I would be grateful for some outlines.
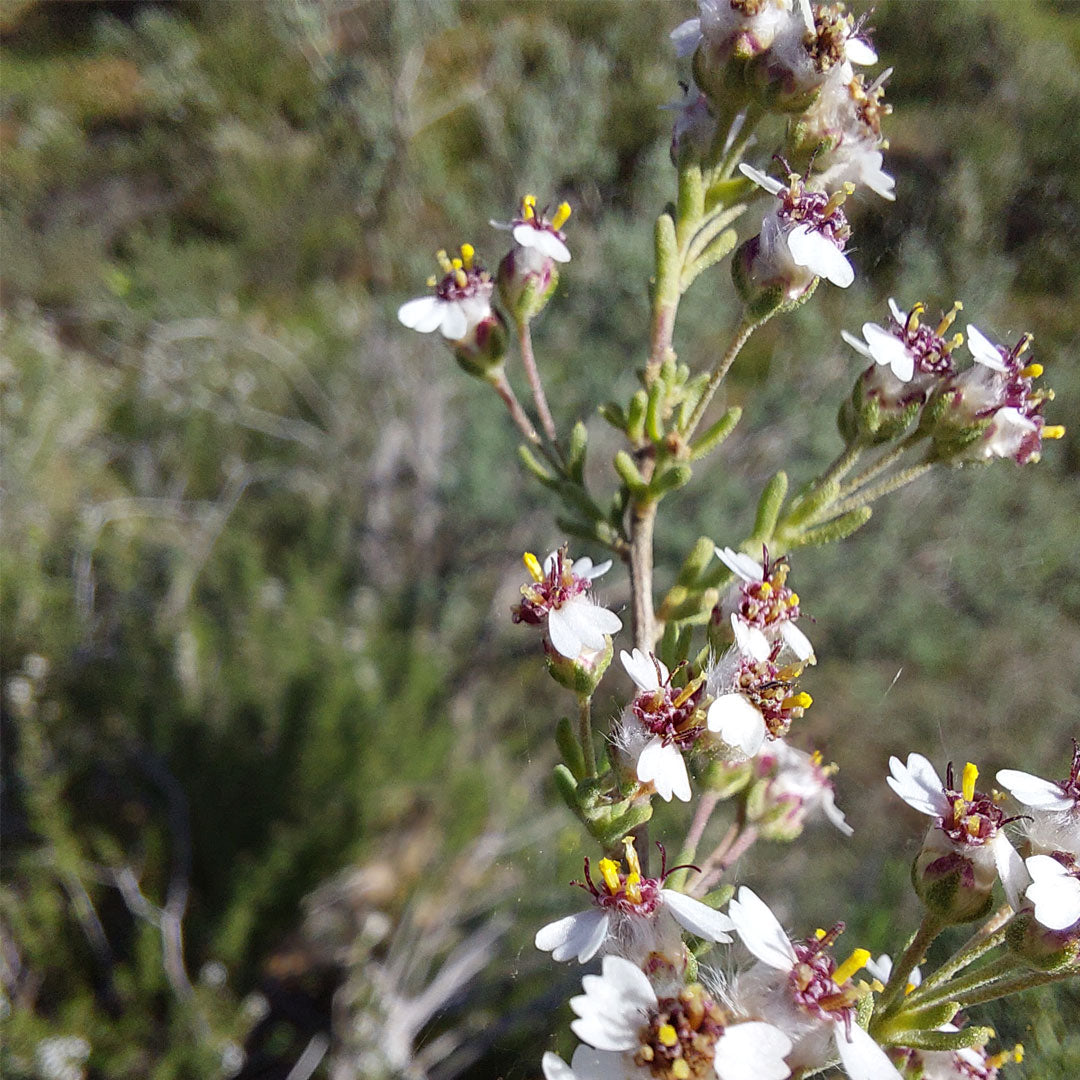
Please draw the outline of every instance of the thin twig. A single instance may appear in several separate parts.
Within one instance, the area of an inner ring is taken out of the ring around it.
[[[531,338],[530,324],[525,319],[517,323],[518,340],[524,368],[542,426],[553,446],[558,449],[558,442],[555,424],[547,402],[545,393],[535,359]]]
[[[690,418],[682,435],[685,440],[689,441],[702,419],[717,389],[744,345],[765,320],[753,321],[744,320],[740,323],[733,340],[710,375],[709,381]]]

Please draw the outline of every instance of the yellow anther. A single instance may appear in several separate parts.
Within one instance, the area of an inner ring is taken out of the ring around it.
[[[1021,376],[1028,378],[1038,378],[1042,375],[1044,370],[1043,365],[1037,362],[1033,362],[1025,367],[1020,372]]]
[[[824,939],[827,935],[827,931],[822,928],[817,928],[814,932],[816,939],[820,941]]]
[[[544,578],[544,574],[540,564],[536,556],[530,552],[526,552],[523,556],[523,562],[526,568],[535,582],[541,582]]]
[[[536,196],[526,194],[522,200],[522,215],[525,220],[534,220],[535,214]]]
[[[925,311],[925,306],[921,301],[914,304],[909,314],[906,326],[907,332],[913,332],[917,330],[919,326],[919,318]]]
[[[436,254],[436,258],[444,274],[448,274],[453,268],[446,251],[444,250],[439,250]]]
[[[879,980],[881,979],[874,978],[870,984],[870,989],[876,993],[882,993],[884,990],[884,984]]]
[[[426,285],[430,288],[436,287],[438,280],[435,275],[430,275],[426,281]]]
[[[691,1073],[690,1067],[685,1058],[679,1058],[672,1062],[670,1072],[674,1080],[689,1080]]]
[[[798,694],[787,697],[782,702],[782,707],[786,709],[798,708],[805,709],[809,708],[812,703],[812,696],[805,692],[800,692]]]
[[[946,332],[955,320],[958,313],[963,310],[963,304],[959,301],[955,301],[953,307],[949,312],[945,313],[938,325],[935,332],[938,337],[943,337]]]
[[[798,593],[792,592],[788,600],[788,606],[791,607],[797,606],[799,603],[799,598]]]
[[[838,985],[842,985],[850,979],[853,975],[864,967],[871,957],[870,951],[863,948],[856,948],[847,960],[834,971],[832,978]]]
[[[599,871],[608,890],[612,895],[616,894],[621,888],[621,881],[619,873],[619,864],[610,859],[605,858],[600,860],[599,865]]]
[[[816,766],[820,767],[823,760],[822,753],[818,750],[814,750],[811,756],[812,764]]]
[[[466,243],[461,245],[460,251],[463,264],[466,269],[471,269],[472,267],[475,254],[475,248],[470,244]]]
[[[962,333],[956,332],[951,339],[945,342],[944,348],[946,352],[950,352],[958,348],[963,344],[964,339]]]
[[[1040,432],[1043,439],[1062,439],[1067,431],[1064,425],[1045,425]]]
[[[829,217],[843,204],[850,193],[845,190],[841,190],[832,195],[822,210],[823,217]]]
[[[758,590],[761,596],[766,597],[771,596],[773,589],[772,583],[762,580],[758,586]]]
[[[464,289],[468,284],[468,277],[463,268],[456,267],[453,272],[455,282],[458,288]]]
[[[625,853],[624,856],[631,874],[636,876],[640,881],[641,869],[640,863],[632,837],[626,835],[623,839]]]
[[[554,229],[560,230],[569,218],[571,216],[572,210],[568,202],[563,201],[557,208],[551,220],[551,224]]]
[[[1013,1049],[1012,1055],[1015,1062],[1020,1063],[1024,1057],[1024,1046],[1020,1043],[1016,1043]]]
[[[962,792],[964,799],[970,802],[976,797],[975,785],[979,775],[979,770],[973,763],[968,762],[965,766],[962,776]]]
[[[641,877],[639,873],[631,873],[627,877],[623,887],[627,899],[634,904],[640,904],[643,898],[640,885]]]
[[[906,995],[911,994],[916,988],[916,983],[909,982],[905,985],[904,994]]]
[[[700,677],[691,681],[679,694],[675,699],[673,703],[673,708],[680,708],[698,690],[704,680]]]
[[[667,1047],[671,1047],[676,1045],[678,1041],[678,1035],[676,1029],[671,1024],[661,1024],[657,1030],[657,1040],[663,1045]]]
[[[460,258],[455,258],[451,260],[451,265],[454,270],[458,270],[463,269],[463,260]]]

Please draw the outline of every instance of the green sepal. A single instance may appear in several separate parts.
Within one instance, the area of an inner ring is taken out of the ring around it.
[[[653,810],[651,800],[632,802],[626,810],[620,814],[606,814],[601,817],[588,820],[586,824],[590,832],[604,848],[612,848],[627,834],[651,818]],[[604,808],[609,812],[624,804],[616,804],[616,807]]]
[[[707,212],[720,204],[733,208],[737,202],[750,195],[756,186],[751,180],[741,175],[737,177],[716,181],[709,185],[706,192],[705,203]]]
[[[706,567],[713,558],[715,545],[712,539],[707,536],[701,536],[694,544],[679,570],[676,580],[676,585],[680,585],[688,588],[694,585]]]
[[[846,539],[870,520],[873,511],[869,505],[851,511],[820,526],[801,532],[789,545],[789,550],[799,547],[812,546],[821,546]]]
[[[919,1050],[951,1052],[964,1049],[984,1046],[995,1034],[994,1029],[982,1026],[970,1026],[954,1032],[945,1032],[933,1030],[911,1030],[888,1038],[888,1044]]]
[[[621,405],[615,402],[605,402],[598,406],[597,410],[600,416],[615,429],[621,432],[626,432],[628,424],[628,418]]]
[[[644,389],[638,389],[631,398],[627,417],[626,430],[627,436],[632,443],[637,444],[644,440],[645,416],[648,404],[648,394]]]
[[[583,477],[588,434],[586,425],[579,419],[572,429],[568,445],[566,467],[569,476],[580,483]]]
[[[1007,929],[1006,942],[1011,952],[1023,966],[1033,970],[1051,973],[1058,972],[1077,964],[1080,953],[1080,940],[1053,932],[1039,924],[1031,911],[1022,911],[1015,916]]]
[[[648,497],[653,500],[661,498],[665,495],[685,485],[692,477],[692,469],[688,464],[680,463],[671,465],[656,474],[648,486]]]
[[[632,457],[627,451],[621,450],[616,453],[613,463],[615,470],[635,499],[647,496],[648,486]]]
[[[550,488],[556,487],[558,482],[556,478],[545,465],[540,462],[527,445],[521,444],[518,448],[518,455],[524,467],[543,485]]]
[[[562,686],[579,696],[590,696],[610,664],[613,653],[612,638],[605,636],[605,649],[592,654],[588,661],[566,658],[549,648],[545,653],[549,674]]]
[[[763,490],[758,504],[753,532],[753,536],[756,541],[767,543],[772,537],[778,517],[788,490],[788,479],[785,472],[780,471],[770,479]]]
[[[555,734],[556,743],[565,764],[574,777],[576,781],[583,779],[586,773],[583,753],[573,725],[569,718],[564,716],[557,722]]]
[[[716,450],[726,439],[731,433],[741,418],[742,409],[736,405],[727,410],[719,420],[708,428],[700,437],[691,444],[690,451],[690,457],[692,461],[699,460]]]

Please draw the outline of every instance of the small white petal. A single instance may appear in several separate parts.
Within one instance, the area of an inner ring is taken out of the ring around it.
[[[729,746],[736,747],[749,758],[756,755],[765,739],[766,728],[762,713],[741,693],[728,693],[716,699],[709,707],[707,714],[707,728],[717,734]]]
[[[999,831],[992,841],[997,870],[1010,906],[1015,910],[1019,910],[1024,889],[1030,884],[1031,879],[1025,868],[1023,860],[1010,843],[1004,832]]]
[[[572,1061],[577,1080],[626,1080],[626,1058],[624,1054],[598,1050],[585,1045],[579,1045],[575,1050]]]
[[[1026,896],[1035,906],[1035,919],[1050,930],[1066,930],[1080,919],[1080,879],[1073,877],[1063,865],[1047,855],[1037,855],[1026,859],[1026,866],[1034,880],[1027,890]]]
[[[846,257],[833,241],[821,233],[801,224],[791,231],[786,237],[789,251],[795,264],[810,269],[816,276],[825,278],[838,287],[845,288],[851,285],[855,278],[854,270]]]
[[[579,963],[587,963],[597,952],[607,936],[610,920],[609,913],[594,908],[584,912],[568,916],[545,926],[538,931],[534,940],[535,947],[542,951],[551,952],[554,960],[560,962],[576,957]]]
[[[743,175],[768,192],[775,195],[784,190],[785,185],[757,169],[745,163],[741,163],[739,167]]]
[[[429,333],[438,328],[442,322],[444,301],[433,295],[428,295],[411,300],[402,305],[398,311],[398,319],[405,326],[423,333]]]
[[[568,603],[559,608],[549,611],[547,627],[548,636],[554,649],[561,655],[571,660],[577,659],[581,652],[583,645],[583,641],[575,622],[567,610],[572,606]]]
[[[921,755],[912,752],[908,757],[906,766],[895,757],[890,757],[890,768],[892,775],[886,780],[897,795],[914,808],[930,816],[943,816],[949,811],[942,782],[931,763]]]
[[[1009,370],[1002,359],[998,348],[991,342],[972,324],[968,324],[966,328],[967,334],[967,345],[975,361],[997,372],[1004,373]]]
[[[552,232],[547,230],[534,230],[534,238],[532,247],[537,250],[543,255],[559,263],[565,263],[571,261],[571,254],[565,242]]]
[[[582,1041],[599,1050],[622,1051],[638,1046],[638,1031],[645,1013],[657,1006],[657,998],[645,974],[633,964],[621,957],[608,956],[603,959],[602,976],[586,975],[582,981],[585,994],[570,999],[570,1006],[578,1017],[570,1027]]]
[[[768,659],[771,654],[771,646],[764,634],[759,628],[751,626],[741,620],[733,613],[730,618],[736,645],[740,652],[760,662]]]
[[[807,636],[792,621],[787,621],[782,624],[780,633],[785,643],[795,654],[799,660],[804,662],[809,661],[814,657],[814,650]]]
[[[606,636],[621,629],[621,622],[617,615],[598,605],[580,593],[549,614],[549,634],[553,645],[563,656],[570,656],[556,644],[551,622],[559,615],[560,631],[569,629],[567,645],[571,636],[578,641],[578,650],[571,658],[577,658],[582,646],[601,651],[606,647]]]
[[[659,736],[655,736],[644,748],[638,758],[636,772],[638,780],[642,783],[652,783],[660,797],[666,801],[671,801],[673,796],[684,802],[690,801],[692,795],[685,763],[682,755],[674,744],[664,744]]]
[[[1021,803],[1034,809],[1051,810],[1072,810],[1075,804],[1074,800],[1065,794],[1058,784],[1022,771],[1006,769],[999,771],[996,775],[997,782],[1004,787]]]
[[[798,960],[789,939],[778,920],[765,903],[749,887],[741,886],[737,898],[729,903],[729,914],[741,939],[751,953],[765,964],[782,971],[790,971]]]
[[[865,357],[876,361],[874,354],[864,342],[845,330],[841,330],[841,335],[844,341]]]
[[[685,894],[670,889],[661,889],[661,895],[665,905],[684,929],[700,938],[716,942],[730,942],[731,938],[727,931],[734,929],[734,924],[728,916]]]
[[[888,306],[895,322],[901,327],[906,325],[907,318],[907,314],[902,311],[898,306],[893,297],[888,298]]]
[[[723,548],[715,547],[714,549],[717,556],[730,570],[745,581],[754,582],[763,580],[763,566],[750,556],[727,547]]]
[[[623,649],[620,653],[620,658],[625,670],[639,689],[645,691],[654,691],[667,681],[669,673],[665,665],[651,654],[635,648],[632,653],[628,653]]]
[[[903,382],[909,382],[914,373],[914,356],[903,341],[876,324],[868,322],[863,325],[863,333],[869,346],[870,352],[877,364],[889,366],[896,378]]]
[[[892,1063],[885,1052],[867,1032],[855,1023],[851,1024],[849,1033],[842,1021],[834,1025],[836,1043],[843,1066],[850,1080],[902,1080],[901,1074]]]
[[[605,574],[613,565],[612,560],[608,559],[599,564],[595,564],[588,556],[575,560],[572,565],[572,571],[575,576],[586,578],[591,581]]]
[[[458,341],[465,337],[469,327],[467,316],[461,304],[453,302],[444,302],[442,306],[442,318],[440,330],[443,336],[450,341]]]
[[[550,1051],[544,1053],[541,1062],[545,1080],[578,1080],[573,1070],[562,1058]]]
[[[699,18],[693,18],[685,21],[675,28],[669,35],[674,47],[677,57],[683,57],[691,55],[696,49],[702,38]]]
[[[877,63],[878,55],[871,45],[863,39],[855,37],[849,37],[845,43],[845,58],[851,63],[864,66]]]
[[[800,12],[807,32],[813,33],[815,29],[815,25],[813,13],[810,0],[798,0]]]
[[[792,1042],[782,1031],[768,1023],[752,1021],[726,1027],[716,1046],[715,1069],[720,1080],[784,1080],[792,1074],[783,1059],[792,1051]]]

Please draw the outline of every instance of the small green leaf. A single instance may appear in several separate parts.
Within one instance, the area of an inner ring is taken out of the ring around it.
[[[677,584],[688,587],[694,585],[705,568],[713,560],[715,544],[709,536],[701,536],[695,543],[681,566],[676,579]]]
[[[557,480],[550,470],[537,459],[528,446],[521,444],[518,449],[518,455],[524,467],[546,487],[556,487]]]
[[[583,475],[588,435],[586,425],[580,420],[575,423],[571,432],[567,454],[567,470],[571,477],[580,482]]]
[[[716,450],[732,432],[742,416],[742,408],[735,406],[728,409],[718,421],[711,426],[696,440],[691,445],[691,460],[699,460]]]
[[[632,397],[630,402],[626,428],[627,435],[632,443],[637,444],[643,441],[645,426],[645,418],[648,402],[648,393],[640,388]]]
[[[821,546],[839,541],[847,538],[869,521],[872,515],[872,507],[866,506],[851,511],[822,525],[799,534],[789,546],[789,550],[799,547],[810,546]]]
[[[555,735],[556,743],[566,765],[577,781],[585,777],[585,767],[583,754],[573,725],[569,718],[564,716],[557,722]]]
[[[762,543],[768,543],[771,539],[788,487],[788,479],[785,472],[780,471],[771,478],[766,485],[759,500],[753,533],[754,539]]]
[[[627,487],[634,498],[640,498],[647,494],[648,486],[632,457],[626,450],[620,450],[615,456],[613,464],[616,472]]]

